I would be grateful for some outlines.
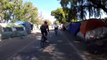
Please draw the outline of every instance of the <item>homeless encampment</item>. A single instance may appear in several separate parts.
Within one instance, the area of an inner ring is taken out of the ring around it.
[[[33,26],[30,22],[26,21],[16,21],[15,24],[18,25],[23,25],[24,26],[27,33],[28,34],[30,34],[32,29],[33,29]]]
[[[13,23],[0,23],[0,40],[14,37],[18,37],[27,35],[26,30],[25,32],[25,27],[21,25],[16,25]]]
[[[67,29],[69,31],[74,35],[77,35],[78,31],[79,33],[80,25],[81,25],[80,22],[73,22],[71,23],[70,23]]]
[[[80,32],[85,36],[86,32],[92,30],[97,29],[95,28],[106,27],[106,25],[102,20],[98,19],[90,19],[88,20],[82,21],[81,24],[80,28]]]
[[[107,26],[105,22],[104,23],[102,19],[89,19],[81,22],[80,30],[78,34],[78,35],[81,39],[85,41],[88,48],[91,48],[91,50],[98,49],[96,50],[103,48],[107,41],[107,37],[106,39],[107,35]],[[99,48],[100,47],[102,48]]]

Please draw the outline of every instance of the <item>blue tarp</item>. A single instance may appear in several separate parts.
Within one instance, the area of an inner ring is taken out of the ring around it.
[[[30,22],[24,21],[18,21],[14,23],[16,24],[23,25],[25,28],[27,32],[27,33],[31,33],[32,28],[32,24]]]
[[[25,23],[22,21],[16,21],[15,24],[19,25],[17,24],[21,25]]]
[[[80,22],[72,22],[74,23],[70,23],[68,29],[66,30],[70,31],[73,35],[76,35],[78,32],[80,28]]]

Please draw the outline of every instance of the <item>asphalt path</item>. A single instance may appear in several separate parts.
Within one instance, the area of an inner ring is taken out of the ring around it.
[[[34,33],[30,35],[25,37],[22,39],[18,38],[14,38],[3,41],[0,44],[0,60],[87,60],[83,54],[81,53],[80,52],[70,41],[67,36],[64,36],[66,35],[61,32],[63,31],[58,31],[58,35],[55,35],[54,31],[50,31],[48,35],[48,39],[49,43],[44,44],[46,45],[45,48],[41,48],[40,42],[41,38],[41,34],[38,32],[39,33]],[[71,36],[72,40],[71,38],[72,41],[74,37]]]

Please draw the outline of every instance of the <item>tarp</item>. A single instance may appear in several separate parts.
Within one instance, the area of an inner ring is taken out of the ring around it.
[[[97,28],[106,26],[105,22],[104,22],[100,19],[90,19],[88,20],[82,21],[81,24],[80,28],[80,32],[85,36],[86,32],[94,29]]]
[[[18,25],[24,24],[24,21],[16,21],[15,24]]]
[[[1,37],[0,35],[0,41],[3,39],[12,38],[13,37],[17,37],[26,36],[27,34],[27,33],[24,26],[21,25],[22,23],[19,24],[19,21],[17,24],[11,23],[0,23],[0,33]]]
[[[80,22],[72,22],[74,23],[70,23],[68,29],[73,35],[76,35],[78,32],[80,28],[80,24],[81,26]]]
[[[99,27],[101,28],[97,28],[93,30],[86,32],[85,37],[86,40],[91,38],[94,37],[94,39],[98,39],[105,38],[107,34],[107,27]]]
[[[33,27],[31,23],[26,21],[16,21],[15,24],[23,25],[25,27],[26,31],[28,34],[32,32],[31,31]]]

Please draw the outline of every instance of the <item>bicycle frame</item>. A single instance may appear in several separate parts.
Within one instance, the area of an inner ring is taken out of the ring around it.
[[[44,42],[47,40],[47,36],[46,38],[45,34],[43,34],[42,37],[41,41]]]
[[[45,34],[43,34],[41,38],[41,43],[40,43],[42,48],[46,47],[45,46],[45,45],[47,38]]]

